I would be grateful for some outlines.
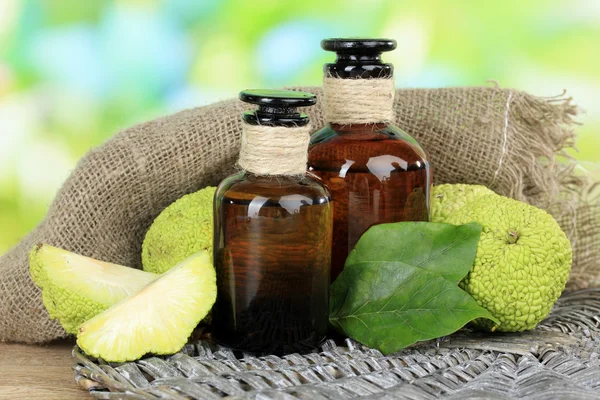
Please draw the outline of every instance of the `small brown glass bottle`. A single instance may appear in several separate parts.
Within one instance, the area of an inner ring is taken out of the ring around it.
[[[332,229],[332,210],[329,190],[306,170],[307,154],[310,130],[308,116],[296,112],[296,108],[316,104],[315,95],[301,92],[248,90],[240,93],[240,100],[260,106],[257,111],[244,113],[242,147],[238,164],[244,170],[223,180],[215,192],[214,213],[214,261],[217,274],[218,293],[212,319],[212,334],[215,341],[234,349],[256,353],[280,354],[308,351],[315,348],[325,337],[328,325],[328,308]]]
[[[343,269],[347,256],[363,233],[372,225],[403,221],[427,221],[429,217],[429,195],[432,176],[426,153],[416,141],[401,129],[391,124],[394,119],[393,104],[394,98],[393,65],[380,62],[381,52],[393,50],[396,46],[395,41],[384,39],[330,39],[320,42],[323,49],[337,52],[337,62],[324,66],[324,108],[327,125],[312,135],[309,153],[309,170],[321,178],[331,191],[334,206],[334,233],[332,248],[332,281]]]

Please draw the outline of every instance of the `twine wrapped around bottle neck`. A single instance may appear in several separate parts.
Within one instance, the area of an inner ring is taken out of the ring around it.
[[[393,77],[385,78],[355,79],[343,79],[326,76],[323,83],[324,97],[324,108],[325,116],[328,122],[342,125],[380,123],[390,123],[394,121],[394,112],[393,108],[395,92],[394,81]]]
[[[299,127],[278,127],[262,125],[253,125],[243,122],[242,143],[238,163],[241,168],[258,175],[297,175],[306,173],[308,157],[308,149],[311,128],[310,124]]]

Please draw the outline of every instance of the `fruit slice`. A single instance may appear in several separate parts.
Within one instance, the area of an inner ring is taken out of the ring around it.
[[[135,294],[129,297],[83,324],[79,328],[77,344],[89,355],[113,362],[121,362],[135,360],[148,353],[159,354],[171,354],[177,352],[184,346],[195,327],[207,314],[216,300],[216,276],[208,251],[202,251],[186,259]]]
[[[100,313],[130,295],[139,291],[149,283],[156,279],[158,275],[127,267],[97,260],[44,244],[37,244],[29,254],[30,262],[30,273],[34,282],[42,291],[43,302],[51,318],[57,319],[68,333],[76,334],[80,324]]]

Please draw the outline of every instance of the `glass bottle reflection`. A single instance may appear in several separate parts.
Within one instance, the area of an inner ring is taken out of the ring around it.
[[[328,306],[332,225],[332,214],[329,191],[311,174],[262,176],[246,171],[230,176],[220,183],[215,196],[215,226],[214,259],[217,272],[218,297],[213,312],[213,336],[218,342],[233,348],[252,352],[277,354],[310,351],[325,338],[328,324]]]
[[[427,155],[418,142],[401,129],[391,124],[374,122],[344,125],[330,123],[312,135],[309,153],[309,167],[330,189],[334,203],[334,232],[332,256],[332,281],[343,269],[347,256],[361,236],[370,226],[381,223],[408,221],[427,221],[429,217],[429,194],[432,177]],[[379,55],[383,51],[395,49],[395,42],[388,40],[332,39],[321,42],[324,49],[338,51],[338,60],[332,64],[326,64],[325,73],[340,79],[375,79],[385,77],[391,78],[393,66],[381,62]]]

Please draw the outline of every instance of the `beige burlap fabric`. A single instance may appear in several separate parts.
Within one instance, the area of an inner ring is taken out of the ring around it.
[[[43,242],[103,260],[139,268],[142,239],[153,219],[168,205],[181,196],[208,185],[215,185],[234,169],[239,150],[242,123],[239,115],[247,107],[236,99],[182,112],[123,130],[102,146],[89,152],[81,161],[59,192],[44,221],[19,244],[0,259],[0,341],[43,342],[66,336],[58,322],[49,320],[40,298],[40,293],[29,277],[27,254],[34,244]],[[488,87],[426,90],[398,90],[395,99],[396,123],[422,143],[429,152],[435,170],[437,183],[473,183],[486,185],[500,193],[547,208],[557,217],[574,244],[575,263],[569,289],[600,285],[599,248],[599,207],[589,199],[586,179],[574,176],[574,163],[563,157],[563,149],[573,144],[571,128],[576,109],[566,98],[540,99],[518,91]],[[316,130],[324,124],[321,106],[307,108]],[[321,88],[301,88],[315,93],[321,95]]]

